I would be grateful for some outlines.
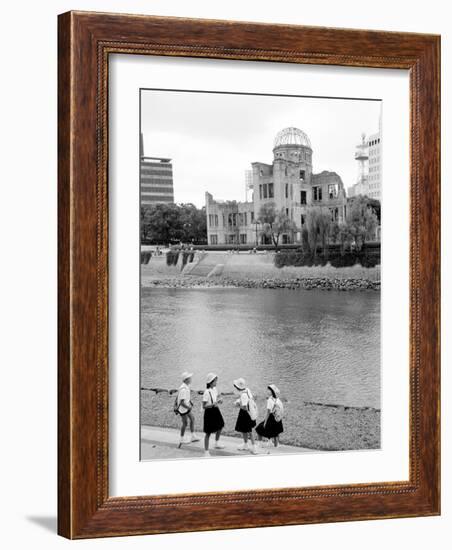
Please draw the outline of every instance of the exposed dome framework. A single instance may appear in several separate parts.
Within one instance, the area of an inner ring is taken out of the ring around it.
[[[280,131],[276,136],[274,142],[274,148],[281,146],[293,145],[300,146],[308,147],[312,149],[310,140],[306,133],[299,129],[294,127],[289,127]]]

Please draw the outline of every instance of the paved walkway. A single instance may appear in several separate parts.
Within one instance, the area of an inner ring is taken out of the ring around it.
[[[180,449],[178,448],[179,440],[179,430],[168,428],[162,428],[142,425],[141,430],[141,460],[188,458],[199,458],[204,456],[204,433],[197,433],[201,441],[194,443],[184,444]],[[251,456],[251,453],[244,451],[240,451],[236,448],[243,442],[241,438],[226,436],[221,436],[221,444],[225,446],[222,450],[210,448],[211,456]],[[308,452],[315,452],[311,449],[286,445],[281,445],[276,448],[271,443],[267,447],[264,441],[262,448],[258,448],[258,454],[263,455],[298,454]],[[211,436],[211,448],[214,442],[214,436]]]

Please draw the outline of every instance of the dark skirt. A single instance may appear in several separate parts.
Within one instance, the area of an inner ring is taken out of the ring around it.
[[[283,428],[282,421],[276,421],[272,412],[268,418],[268,419],[266,424],[264,428],[264,422],[261,422],[256,428],[256,432],[262,437],[269,439],[276,437],[283,432]]]
[[[242,433],[247,433],[251,432],[256,425],[256,421],[252,420],[248,412],[244,409],[240,409],[235,427],[235,430]]]
[[[215,433],[224,427],[224,420],[220,410],[218,407],[212,407],[204,410],[204,422],[203,429],[204,433],[209,434]]]

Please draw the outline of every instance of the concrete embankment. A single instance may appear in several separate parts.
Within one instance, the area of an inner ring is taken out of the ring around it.
[[[295,288],[311,289],[316,288],[330,290],[334,289],[343,290],[365,289],[380,290],[380,267],[365,268],[360,265],[348,267],[335,268],[328,264],[324,266],[289,266],[278,268],[274,265],[274,253],[258,254],[249,254],[245,253],[235,254],[220,252],[211,252],[207,253],[196,253],[194,261],[183,267],[180,261],[177,266],[167,266],[165,256],[151,258],[150,263],[141,265],[142,286],[188,287],[211,286],[234,286],[250,288]]]
[[[283,420],[284,432],[280,438],[282,444],[317,450],[343,450],[376,449],[380,448],[380,410],[368,407],[351,407],[308,402],[301,402],[292,403],[284,400],[285,416]],[[141,389],[141,422],[145,425],[172,428],[178,428],[180,424],[179,418],[173,411],[174,393],[162,388]],[[224,434],[228,436],[240,436],[234,429],[238,410],[234,407],[235,395],[222,394],[223,402],[221,409],[225,422]],[[193,410],[196,421],[196,429],[202,432],[203,416],[200,392],[192,392]],[[266,396],[257,395],[256,400],[262,417],[265,411]]]

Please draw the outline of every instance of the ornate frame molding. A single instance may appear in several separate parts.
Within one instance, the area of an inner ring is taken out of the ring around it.
[[[439,139],[439,36],[412,34],[123,15],[70,12],[59,16],[59,439],[59,534],[74,538],[352,520],[439,514],[439,206],[440,154]],[[162,55],[406,69],[410,71],[411,133],[410,236],[410,480],[400,482],[148,497],[108,497],[108,62],[110,54]]]

